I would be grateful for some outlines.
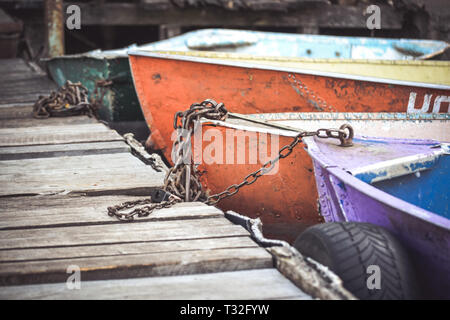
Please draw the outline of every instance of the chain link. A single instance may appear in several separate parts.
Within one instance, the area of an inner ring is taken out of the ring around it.
[[[339,129],[321,129],[311,132],[304,131],[299,133],[290,144],[285,146],[280,149],[277,156],[263,164],[258,170],[246,176],[240,184],[234,184],[230,186],[222,192],[208,197],[205,203],[209,205],[214,205],[220,201],[237,193],[241,187],[255,183],[263,175],[271,171],[279,160],[287,157],[291,154],[293,150],[302,140],[302,138],[309,136],[317,136],[323,138],[338,138],[341,142],[341,146],[352,146],[353,130],[350,125],[344,125]],[[323,131],[326,135],[320,135]]]
[[[73,83],[71,81],[67,80],[65,84],[56,91],[53,91],[48,97],[40,96],[33,107],[33,117],[40,119],[47,118],[51,116],[58,117],[78,115],[85,114],[91,117],[97,117],[98,110],[102,105],[103,99],[106,93],[106,88],[112,84],[112,81],[102,80],[96,80],[95,87],[91,99],[88,98],[88,89],[79,82]]]
[[[342,146],[352,146],[353,130],[351,126],[346,124],[337,129],[319,129],[315,131],[301,131],[296,135],[291,143],[281,148],[276,157],[266,162],[257,170],[247,175],[241,183],[231,185],[222,192],[211,195],[205,193],[199,180],[200,174],[193,160],[191,146],[191,137],[195,129],[195,125],[200,123],[201,118],[224,121],[227,117],[228,113],[223,103],[219,103],[209,99],[202,102],[191,105],[189,109],[183,112],[177,112],[174,117],[173,125],[177,132],[177,139],[173,142],[172,155],[174,165],[166,174],[163,191],[169,193],[169,200],[136,209],[126,214],[119,213],[121,211],[139,205],[152,203],[152,199],[139,200],[124,203],[107,209],[110,216],[116,216],[119,220],[130,221],[136,216],[140,217],[147,216],[156,209],[169,207],[178,202],[185,201],[200,201],[211,206],[226,198],[230,197],[239,192],[242,187],[253,184],[262,176],[271,171],[279,160],[289,156],[305,136],[316,136],[320,138],[332,138],[339,139]]]
[[[144,217],[148,216],[156,209],[160,209],[170,207],[177,203],[183,201],[178,197],[170,194],[168,201],[163,201],[158,203],[154,203],[152,197],[145,199],[138,200],[125,202],[119,205],[108,207],[108,215],[116,218],[122,221],[133,221],[135,216],[140,217]],[[147,205],[145,204],[149,204],[149,205],[134,209],[130,212],[126,213],[120,212],[127,209],[133,208],[139,205]]]
[[[96,80],[95,85],[91,99],[91,109],[95,111],[95,115],[99,109],[103,106],[103,101],[104,97],[107,92],[107,88],[113,85],[113,81],[109,80],[101,79],[100,80]]]

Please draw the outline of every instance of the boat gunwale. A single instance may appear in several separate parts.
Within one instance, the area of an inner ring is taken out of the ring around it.
[[[74,59],[85,58],[89,58],[97,60],[119,59],[123,58],[124,59],[128,59],[128,55],[125,51],[122,55],[122,53],[110,53],[105,50],[105,51],[96,52],[92,51],[81,53],[75,54],[71,54],[59,56],[48,58],[41,58],[40,60],[47,63],[53,61],[59,60],[61,59],[65,60]],[[121,49],[116,49],[119,50],[123,50]]]
[[[450,113],[417,113],[395,112],[273,112],[271,113],[262,113],[246,114],[245,117],[261,121],[271,121],[275,122],[278,121],[301,120],[380,120],[384,121],[395,120],[422,120],[426,121],[435,120],[450,120]]]
[[[324,63],[369,64],[392,65],[409,65],[416,66],[434,66],[438,67],[443,66],[450,66],[450,61],[446,60],[437,60],[403,59],[399,60],[385,59],[364,59],[342,58],[320,58],[298,57],[276,56],[261,56],[249,54],[233,52],[210,51],[204,50],[193,50],[187,51],[150,49],[140,48],[133,48],[129,50],[135,50],[149,52],[173,55],[178,55],[214,59],[250,60],[259,61],[264,61],[302,63]]]
[[[359,121],[439,121],[447,122],[450,118],[450,113],[436,113],[424,114],[416,113],[412,114],[381,112],[372,113],[356,112],[358,113],[346,112],[331,113],[321,112],[286,112],[284,113],[262,113],[241,115],[239,114],[231,113],[230,117],[238,121],[234,123],[226,120],[225,121],[209,119],[200,119],[201,123],[205,125],[221,126],[238,130],[250,131],[254,132],[270,134],[288,137],[295,137],[300,131],[307,131],[301,128],[291,127],[275,123],[281,121],[297,120],[306,121],[327,121],[331,120],[346,121],[352,120]],[[361,136],[356,135],[355,138],[362,139],[369,139],[374,140],[376,138],[363,135]],[[252,119],[257,125],[252,125]],[[414,139],[406,139],[411,142]],[[233,116],[238,114],[238,118]],[[436,141],[436,144],[440,143]]]
[[[160,59],[200,63],[250,69],[255,69],[293,73],[297,73],[316,76],[327,77],[350,80],[372,82],[393,85],[416,87],[421,87],[442,90],[450,90],[450,86],[430,83],[418,82],[395,80],[387,78],[380,78],[345,74],[319,71],[299,68],[285,67],[278,67],[254,63],[230,61],[221,59],[207,58],[192,56],[167,54],[155,51],[151,51],[131,49],[127,51],[128,56],[145,57]]]
[[[304,138],[304,142],[307,146],[306,150],[313,160],[317,162],[320,166],[331,174],[335,176],[344,183],[361,193],[387,206],[412,217],[446,230],[450,232],[450,220],[440,215],[417,206],[379,189],[357,178],[349,172],[340,166],[327,164],[326,155],[322,153],[318,147],[314,138],[310,137]]]

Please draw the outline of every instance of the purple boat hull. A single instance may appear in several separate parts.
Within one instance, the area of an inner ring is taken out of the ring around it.
[[[326,222],[338,222],[342,221],[365,222],[383,227],[390,231],[403,245],[409,252],[417,274],[419,284],[426,298],[439,298],[450,299],[450,220],[445,217],[426,210],[392,195],[356,177],[349,159],[350,149],[346,155],[347,166],[340,164],[338,159],[333,164],[333,146],[329,148],[317,139],[307,139],[308,152],[313,159],[316,181],[318,190],[321,213]],[[357,163],[361,160],[355,157],[352,162]],[[411,145],[406,143],[407,148],[414,149]],[[430,153],[436,151],[430,148]],[[443,177],[445,184],[447,179]]]

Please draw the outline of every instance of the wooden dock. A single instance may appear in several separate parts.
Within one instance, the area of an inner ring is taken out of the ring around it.
[[[135,222],[121,222],[107,215],[107,207],[129,200],[147,197],[152,189],[162,186],[164,172],[158,172],[135,157],[121,135],[94,119],[83,116],[39,120],[32,118],[32,104],[39,95],[47,95],[55,86],[44,75],[34,70],[21,60],[2,60],[0,64],[1,79],[0,92],[0,299],[307,299],[311,298],[280,273],[274,266],[272,255],[252,240],[247,230],[229,221],[219,209],[199,203],[181,203],[173,207],[156,211],[147,217]],[[66,282],[76,268],[80,271],[81,288],[71,290]]]

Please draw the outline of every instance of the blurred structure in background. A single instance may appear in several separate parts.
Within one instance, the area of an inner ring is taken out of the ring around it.
[[[299,33],[355,36],[434,39],[449,41],[450,6],[447,0],[401,0],[397,1],[383,0],[182,0],[98,0],[73,1],[53,0],[0,0],[0,52],[5,55],[16,55],[37,61],[40,57],[83,52],[97,48],[106,49],[123,47],[133,43],[142,44],[167,38],[195,29],[215,27]],[[365,8],[372,4],[378,5],[381,10],[381,30],[369,30],[366,26]],[[64,26],[67,18],[66,9],[71,4],[79,5],[81,12],[81,30],[70,30]],[[448,59],[448,54],[441,58]]]

